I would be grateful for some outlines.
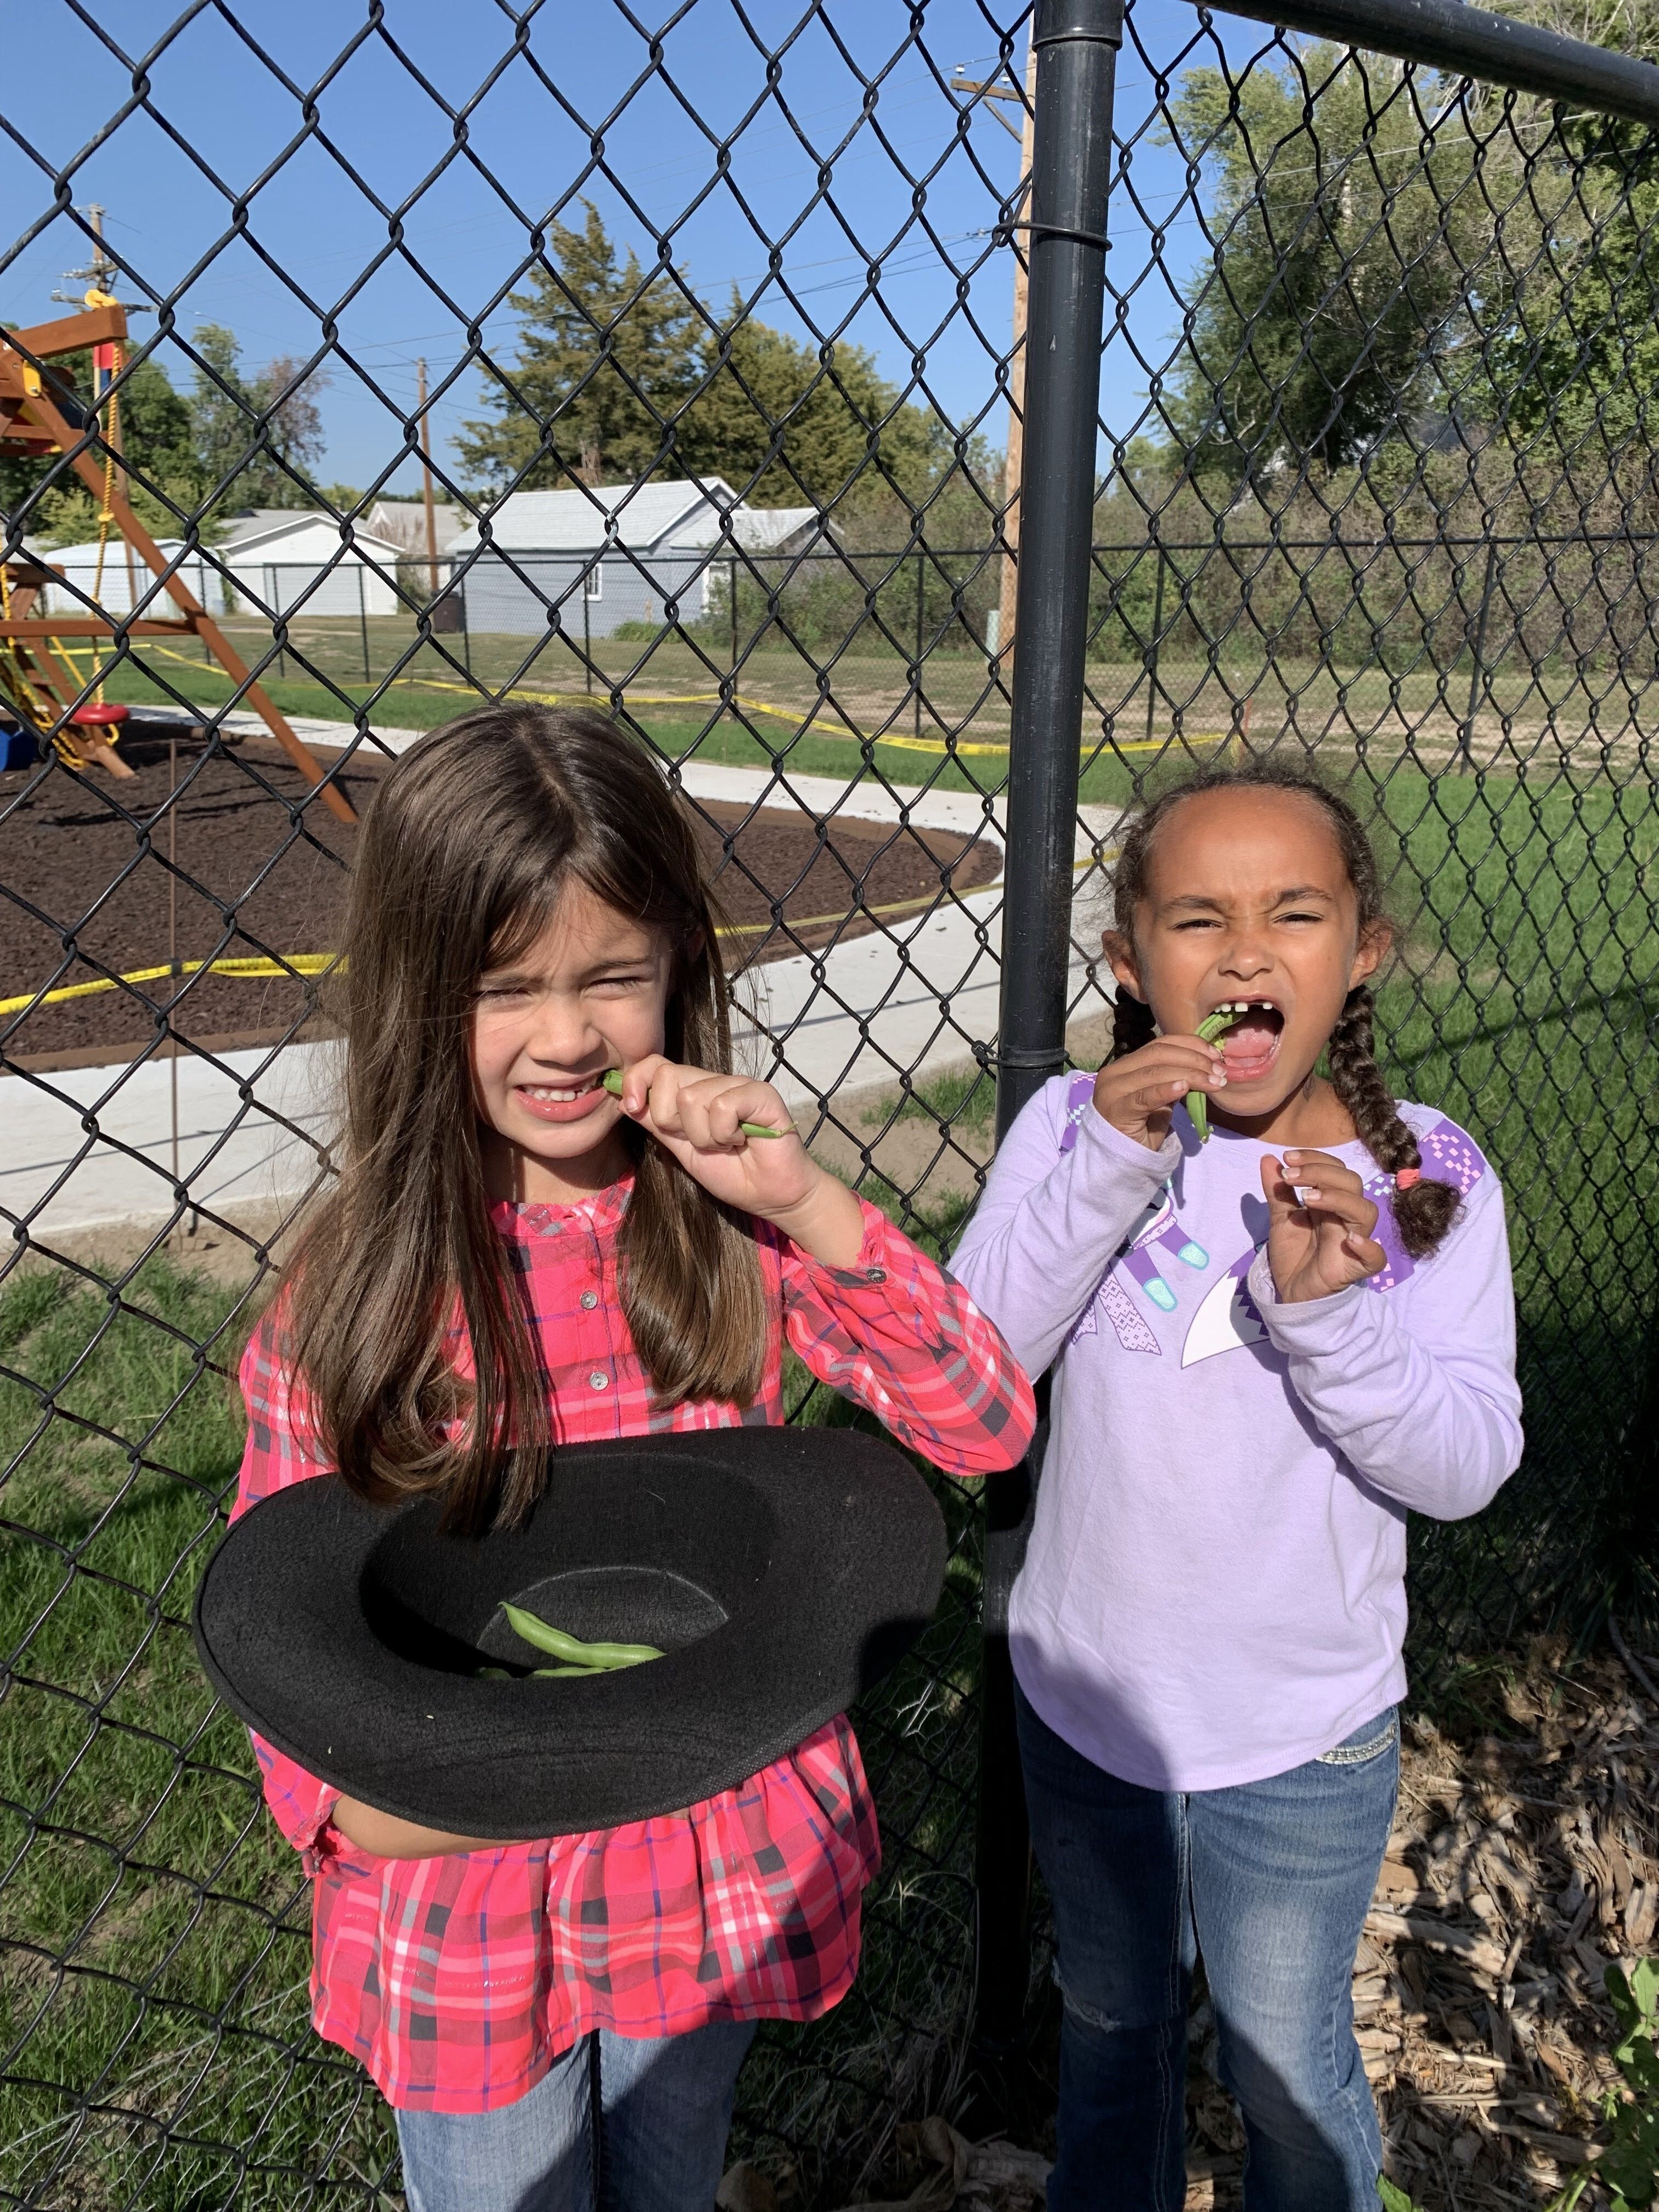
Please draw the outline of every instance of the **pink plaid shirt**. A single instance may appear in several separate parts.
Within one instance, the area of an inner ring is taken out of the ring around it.
[[[489,2110],[524,2096],[576,2039],[599,2027],[641,2039],[684,2031],[714,2020],[817,2017],[842,1998],[859,1965],[861,1892],[881,1863],[875,1813],[852,1728],[841,1716],[751,1781],[688,1809],[613,1830],[416,1860],[380,1859],[351,1845],[330,1820],[339,1793],[254,1736],[270,1809],[313,1877],[313,2021],[319,2033],[357,2055],[394,2107],[456,2113]],[[503,1205],[495,1210],[541,1337],[558,1439],[583,1440],[781,1420],[784,1340],[815,1376],[874,1412],[899,1440],[954,1474],[971,1476],[1017,1463],[1035,1424],[1031,1388],[997,1332],[950,1278],[867,1204],[859,1260],[848,1270],[821,1266],[758,1221],[754,1233],[775,1315],[761,1393],[754,1406],[656,1402],[627,1329],[617,1288],[616,1241],[631,1186],[623,1182],[581,1208]],[[253,1334],[240,1370],[250,1421],[235,1514],[281,1488],[329,1470],[309,1447],[271,1315]]]

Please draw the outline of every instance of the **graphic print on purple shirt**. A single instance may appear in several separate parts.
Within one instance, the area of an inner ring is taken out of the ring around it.
[[[1121,1261],[1124,1273],[1162,1312],[1175,1312],[1179,1295],[1158,1266],[1153,1247],[1168,1253],[1188,1267],[1200,1272],[1209,1266],[1209,1253],[1187,1234],[1176,1221],[1172,1192],[1166,1187],[1146,1207],[1115,1257],[1113,1267]],[[1097,1291],[1073,1331],[1072,1342],[1097,1332],[1097,1304],[1106,1312],[1124,1349],[1158,1355],[1160,1348],[1156,1336],[1109,1267]],[[1062,1153],[1074,1148],[1082,1113],[1089,1109],[1093,1079],[1085,1074],[1073,1079],[1060,1145]]]
[[[1260,1247],[1253,1244],[1209,1291],[1191,1323],[1181,1352],[1183,1369],[1206,1358],[1266,1338],[1267,1329],[1248,1286],[1247,1278]]]
[[[1210,1255],[1186,1235],[1176,1218],[1172,1192],[1167,1186],[1146,1212],[1108,1267],[1097,1291],[1070,1335],[1072,1344],[1098,1332],[1097,1309],[1104,1313],[1124,1350],[1159,1356],[1163,1347],[1119,1277],[1121,1272],[1165,1314],[1177,1310],[1177,1294],[1158,1268],[1151,1247],[1166,1250],[1193,1269],[1207,1270]],[[1263,1340],[1267,1333],[1245,1279],[1261,1246],[1252,1243],[1208,1290],[1189,1326],[1182,1349],[1182,1368],[1224,1352]],[[1468,1137],[1443,1119],[1418,1141],[1425,1174],[1453,1185],[1466,1197],[1485,1171],[1486,1163]],[[1414,1273],[1416,1263],[1403,1248],[1392,1208],[1393,1178],[1380,1169],[1365,1179],[1364,1188],[1379,1209],[1374,1235],[1387,1255],[1385,1267],[1368,1281],[1378,1293],[1396,1287]],[[1093,1078],[1085,1073],[1073,1079],[1059,1149],[1062,1155],[1074,1149],[1081,1121],[1092,1099]]]
[[[1486,1163],[1470,1139],[1453,1123],[1443,1120],[1418,1140],[1423,1174],[1429,1179],[1449,1183],[1466,1198],[1486,1171]],[[1364,1192],[1378,1206],[1379,1218],[1373,1234],[1388,1255],[1385,1269],[1368,1280],[1370,1289],[1380,1292],[1396,1287],[1415,1272],[1416,1263],[1401,1244],[1392,1207],[1393,1177],[1380,1170],[1364,1181]]]

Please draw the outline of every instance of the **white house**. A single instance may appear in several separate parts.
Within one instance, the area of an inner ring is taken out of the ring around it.
[[[404,608],[394,583],[404,549],[361,524],[353,526],[349,544],[346,526],[330,512],[299,509],[256,510],[231,519],[213,551],[235,580],[242,612],[346,617],[391,615]]]
[[[61,571],[66,581],[44,586],[39,608],[41,615],[76,616],[97,611],[113,617],[125,617],[137,608],[144,617],[165,619],[174,617],[178,609],[148,565],[118,532],[112,532],[101,550],[96,541],[64,547],[31,545],[29,554],[44,566]],[[204,605],[215,611],[222,605],[222,584],[217,572],[202,555],[194,552],[178,563],[178,577]],[[160,550],[169,562],[177,562],[184,546],[179,539],[160,540]]]
[[[451,575],[471,630],[532,636],[557,629],[575,641],[602,637],[628,621],[694,623],[708,611],[710,586],[729,565],[731,543],[755,554],[780,552],[821,526],[817,510],[750,508],[720,478],[698,483],[672,482],[512,493],[489,512],[487,526],[474,525],[454,538],[448,552]]]
[[[423,500],[376,500],[363,520],[367,531],[400,547],[406,558],[425,558],[428,551],[426,509]],[[446,499],[434,501],[432,536],[440,556],[445,553],[470,521],[469,511]]]

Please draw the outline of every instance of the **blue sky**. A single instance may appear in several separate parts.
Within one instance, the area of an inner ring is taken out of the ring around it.
[[[616,239],[647,252],[652,226],[673,232],[675,258],[707,300],[768,284],[755,312],[799,337],[845,336],[870,348],[897,386],[921,374],[934,404],[956,422],[983,409],[1011,321],[1012,259],[985,238],[1018,164],[1016,142],[988,117],[975,118],[969,149],[951,149],[957,114],[945,84],[959,64],[978,76],[995,67],[999,20],[969,0],[931,0],[919,41],[899,0],[838,0],[791,40],[801,5],[691,0],[661,35],[672,91],[651,69],[648,33],[613,0],[545,0],[515,53],[513,20],[492,0],[386,0],[385,28],[347,52],[364,18],[338,0],[240,0],[240,38],[213,8],[202,8],[151,65],[149,104],[93,143],[132,95],[131,71],[62,0],[39,0],[8,15],[0,200],[21,239],[0,265],[0,318],[43,319],[87,245],[69,216],[52,212],[60,170],[73,205],[104,203],[109,243],[155,294],[172,295],[180,331],[216,320],[237,331],[249,367],[317,349],[331,319],[343,353],[320,400],[329,437],[325,476],[368,484],[398,455],[421,354],[436,387],[435,447],[479,408],[477,370],[461,368],[470,318],[507,355],[514,319],[502,301],[541,220],[591,194]],[[1179,159],[1149,132],[1152,76],[1217,52],[1187,0],[1139,0],[1119,75],[1117,132],[1133,139],[1135,190],[1151,221],[1170,220],[1161,272],[1150,269],[1150,233],[1123,196],[1114,196],[1112,280],[1133,296],[1127,333],[1147,356],[1167,356],[1183,285],[1206,246]],[[165,33],[177,7],[106,0],[90,9],[111,44],[136,58]],[[1115,435],[1130,431],[1144,408],[1146,371],[1121,337],[1104,361],[1103,413]],[[454,125],[420,79],[466,117],[467,145],[405,217],[406,256],[389,249],[387,216],[454,147]],[[883,305],[867,300],[856,241],[884,251]],[[1237,22],[1224,34],[1235,59],[1260,48],[1271,34]],[[714,182],[714,137],[735,132],[746,115],[725,182]],[[879,79],[873,119],[860,125],[860,72]],[[773,91],[757,40],[783,51]],[[304,99],[315,89],[319,131],[305,138]],[[793,300],[768,275],[773,240]],[[418,477],[404,459],[391,484],[410,489]],[[264,174],[297,136],[301,144],[266,182]],[[179,384],[189,370],[175,350],[167,365]]]

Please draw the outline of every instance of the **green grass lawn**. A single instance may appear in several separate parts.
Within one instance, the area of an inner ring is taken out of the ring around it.
[[[1000,753],[955,761],[937,751],[879,741],[867,748],[847,737],[799,730],[788,718],[751,717],[752,729],[737,721],[714,719],[714,708],[699,720],[640,704],[629,711],[667,757],[851,782],[872,765],[885,781],[895,785],[995,793],[1005,781],[1006,757]],[[434,728],[487,700],[489,695],[401,684],[389,690],[270,677],[263,686],[285,714],[349,722],[357,708],[365,708],[371,726]],[[235,687],[217,670],[171,668],[167,688],[155,683],[130,662],[113,672],[105,687],[106,697],[129,704],[189,706],[209,712],[235,702]],[[611,703],[603,691],[593,695],[592,704],[607,710]],[[586,696],[579,689],[565,697]]]
[[[64,1274],[27,1275],[0,1293],[0,1366],[20,1380],[0,1380],[0,1455],[10,1470],[0,1545],[0,1638],[11,1668],[0,1723],[0,2045],[9,2052],[0,2097],[0,2190],[43,2203],[179,2212],[228,2201],[286,2212],[324,2154],[349,2201],[349,2178],[379,2174],[391,2141],[377,2101],[307,2032],[308,1905],[296,1862],[261,1808],[246,1734],[213,1704],[187,1628],[191,1599],[240,1456],[241,1416],[228,1381],[192,1350],[198,1340],[233,1357],[238,1301],[224,1291],[159,1261],[148,1266],[119,1306]]]
[[[722,710],[715,692],[720,676],[699,665],[686,648],[647,654],[613,646],[590,691],[588,673],[564,653],[521,666],[523,654],[482,649],[523,641],[479,641],[476,679],[428,652],[413,672],[371,684],[331,653],[306,663],[289,656],[262,679],[273,701],[288,714],[347,721],[363,708],[372,725],[433,728],[495,695],[492,684],[608,707],[616,698],[668,756],[849,781],[872,769],[889,783],[1000,795],[1006,778],[1007,713],[998,694],[994,716],[973,709],[986,688],[965,655],[938,655],[926,678],[939,690],[936,713],[894,720],[892,702],[904,674],[895,655],[841,665],[849,697],[870,702],[849,707],[835,693],[821,703],[794,655],[761,655],[739,680],[740,709]],[[1481,815],[1488,793],[1528,792],[1543,815],[1563,818],[1584,802],[1572,793],[1609,796],[1622,777],[1634,793],[1646,788],[1635,760],[1588,752],[1565,767],[1553,744],[1524,767],[1510,756],[1483,775],[1425,773],[1398,741],[1361,744],[1352,727],[1333,724],[1321,740],[1307,740],[1320,767],[1367,794],[1381,789],[1387,817],[1425,849],[1439,836],[1470,835],[1466,814]],[[1225,712],[1196,712],[1183,718],[1183,735],[1170,741],[1167,722],[1149,749],[1141,717],[1126,708],[1103,736],[1097,703],[1086,719],[1079,795],[1086,805],[1127,805],[1164,775],[1231,755]],[[142,648],[111,668],[106,696],[131,703],[182,704],[209,710],[231,703],[234,687],[220,671],[170,652],[164,658]],[[1090,672],[1092,696],[1109,707],[1136,672],[1109,663]],[[1326,672],[1324,679],[1347,695],[1364,687]],[[1264,723],[1253,743],[1274,734]],[[255,641],[237,641],[252,655]]]

